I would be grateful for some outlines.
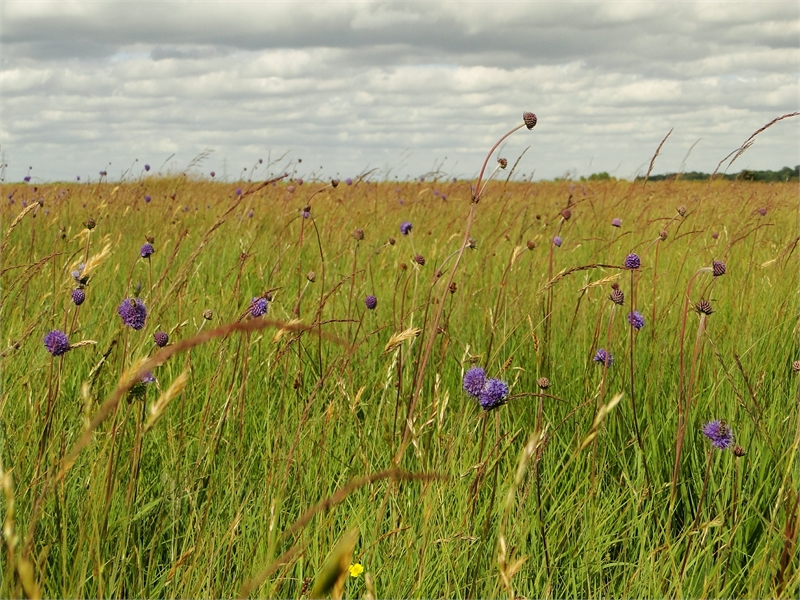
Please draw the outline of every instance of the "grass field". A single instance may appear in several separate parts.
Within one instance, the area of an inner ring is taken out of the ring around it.
[[[2,208],[2,423],[3,597],[153,597],[308,596],[313,591],[348,597],[797,597],[799,504],[798,323],[798,185],[726,182],[506,182],[502,169],[472,205],[469,181],[351,182],[220,183],[180,176],[93,184],[3,185]],[[461,387],[464,373],[475,365],[509,384],[507,403],[487,411]],[[720,450],[701,432],[706,423],[724,418],[735,440]],[[147,307],[142,329],[126,326],[117,310],[127,297]],[[42,340],[51,329],[67,333],[71,350],[52,357]],[[250,315],[252,300],[269,299],[266,315]],[[628,324],[634,309],[645,319],[641,330]],[[153,342],[157,330],[170,337],[163,350]],[[71,292],[83,286],[86,301],[76,306]],[[640,268],[624,268],[631,253],[640,257]],[[622,305],[611,300],[614,283],[624,295]],[[156,252],[140,258],[148,235]],[[614,361],[594,360],[602,347]],[[138,381],[151,370],[156,382]]]

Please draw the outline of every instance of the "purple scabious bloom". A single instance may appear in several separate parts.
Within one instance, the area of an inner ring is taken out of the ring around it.
[[[378,302],[376,296],[372,295],[367,295],[364,300],[366,307],[370,310],[374,310],[376,307]]]
[[[241,188],[237,188],[235,192],[237,196],[241,196],[242,192]]]
[[[403,236],[407,235],[411,232],[412,228],[412,223],[408,222],[409,221],[404,221],[400,226],[400,231]]]
[[[212,171],[211,170],[210,175],[213,179],[215,177],[215,173],[216,172]]]
[[[643,315],[637,311],[634,311],[628,314],[628,320],[630,324],[634,329],[639,330],[643,328],[645,324],[645,321]]]
[[[75,288],[71,294],[73,303],[77,306],[79,306],[84,302],[86,297],[85,292],[82,288]]]
[[[509,390],[508,385],[502,380],[492,378],[487,380],[479,396],[479,401],[482,408],[487,411],[494,409],[505,403]]]
[[[714,420],[704,425],[702,432],[705,436],[711,440],[713,446],[721,450],[728,449],[733,443],[733,433],[731,429],[724,420]]]
[[[142,245],[140,251],[140,256],[143,258],[148,258],[154,253],[154,249],[153,245],[148,242]]]
[[[345,181],[346,185],[351,186],[353,182],[351,178],[349,176]]]
[[[630,253],[626,258],[624,262],[625,268],[630,270],[639,269],[641,265],[640,257],[634,253]]]
[[[161,347],[165,347],[169,341],[169,337],[167,333],[162,331],[154,332],[154,341],[157,346]]]
[[[310,218],[311,213],[307,210],[303,210],[302,213],[303,218],[306,219]]]
[[[145,305],[138,299],[130,299],[126,298],[118,308],[118,313],[122,319],[124,324],[136,330],[141,330],[145,324],[147,313]]]
[[[145,164],[144,167],[145,171],[149,171],[151,167],[150,166],[149,164]]]
[[[558,247],[559,247],[562,245],[563,241],[561,237],[559,236],[555,236],[553,239],[553,244]]]
[[[608,352],[604,349],[600,348],[597,351],[593,359],[593,361],[606,366],[606,367],[610,367],[613,363],[613,356]]]
[[[156,383],[156,379],[154,376],[151,371],[147,371],[141,378],[141,383],[146,384]]]
[[[77,176],[77,181],[80,181],[81,179],[80,175]]]
[[[31,176],[28,175],[24,177],[24,181],[27,183],[31,181]]]
[[[57,330],[52,330],[46,334],[44,338],[44,344],[47,350],[54,356],[61,356],[71,349],[67,336],[63,331]]]
[[[268,302],[266,298],[262,297],[256,297],[252,299],[249,309],[249,313],[254,318],[263,316],[267,312],[268,308]]]
[[[618,228],[620,228],[622,223],[620,219],[618,218],[614,218],[611,223],[612,226]]]
[[[472,367],[464,374],[463,381],[463,387],[466,392],[475,398],[479,398],[486,382],[486,375],[484,369],[480,367]]]
[[[151,200],[151,196],[149,195],[145,195],[144,199],[146,203],[149,203]]]

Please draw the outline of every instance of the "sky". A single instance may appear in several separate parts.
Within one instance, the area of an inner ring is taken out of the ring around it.
[[[672,128],[652,172],[711,171],[756,130],[778,116],[799,110],[800,14],[799,2],[639,2],[459,2],[71,1],[4,0],[0,5],[0,143],[5,181],[19,181],[29,173],[33,182],[95,180],[101,170],[112,180],[141,175],[145,163],[152,166],[150,174],[184,172],[231,181],[289,171],[307,178],[354,177],[375,168],[372,178],[474,177],[495,140],[522,121],[524,110],[538,114],[538,125],[511,135],[496,154],[518,164],[515,175],[541,179],[584,176],[603,171],[627,180],[645,172],[657,146]],[[762,133],[729,170],[773,169],[800,164],[800,119],[785,119]]]

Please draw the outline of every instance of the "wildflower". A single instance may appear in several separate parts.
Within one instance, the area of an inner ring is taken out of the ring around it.
[[[146,371],[148,372],[145,372],[140,381],[145,384],[150,384],[156,382],[156,378],[154,376],[151,371]]]
[[[332,179],[331,182],[331,186],[334,188],[338,187],[339,183],[339,180],[337,179]]]
[[[210,172],[210,177],[213,178],[215,177],[215,172],[213,171]]]
[[[563,241],[561,237],[559,236],[555,236],[553,239],[553,244],[558,247],[560,247],[561,246]]]
[[[350,565],[348,569],[350,577],[357,578],[362,574],[364,570],[363,566],[359,563],[355,563]]]
[[[202,314],[203,318],[206,320],[210,321],[213,317],[213,313],[211,309],[205,309]]]
[[[309,271],[306,276],[308,282],[313,283],[316,281],[316,273],[313,271]]]
[[[713,261],[712,266],[713,276],[718,277],[724,275],[726,272],[726,266],[724,262],[718,261]]]
[[[421,266],[425,266],[425,257],[420,254],[416,254],[414,257],[414,261]]]
[[[51,354],[53,356],[61,356],[71,349],[67,336],[63,331],[57,330],[52,330],[46,334],[44,338],[44,344],[46,348]]]
[[[302,212],[302,216],[305,220],[306,219],[310,218],[310,210],[303,210]]]
[[[362,241],[364,238],[364,233],[363,229],[359,228],[357,228],[352,232],[352,237],[357,241]]]
[[[142,245],[140,251],[140,256],[143,258],[149,258],[154,252],[154,248],[152,244],[148,242]]]
[[[606,367],[610,367],[613,363],[613,356],[608,352],[604,349],[600,348],[597,351],[593,359],[593,361],[606,366]]]
[[[709,315],[713,313],[711,305],[707,300],[702,299],[695,304],[695,310],[700,314]]]
[[[31,176],[27,175],[23,178],[26,183],[29,183],[31,180]]]
[[[712,232],[711,237],[716,240],[719,236],[719,233],[717,232]]]
[[[681,217],[684,217],[686,215],[687,211],[686,207],[682,205],[676,209],[678,213]]]
[[[351,186],[353,182],[351,178],[349,176],[345,181],[346,185]]]
[[[376,307],[378,302],[376,297],[373,295],[367,295],[364,300],[366,307],[370,310],[374,310]]]
[[[643,328],[645,324],[644,317],[638,311],[634,311],[628,314],[628,321],[634,329],[639,330]]]
[[[566,208],[561,211],[561,215],[564,220],[566,221],[570,219],[572,214],[570,210]]]
[[[733,452],[736,457],[739,458],[745,455],[746,451],[740,446],[738,445],[733,448]]]
[[[464,374],[463,381],[463,387],[466,392],[475,398],[479,398],[486,382],[486,375],[484,369],[480,367],[472,367]]]
[[[151,196],[149,195],[145,195],[144,199],[146,203],[149,203],[151,200]]]
[[[157,346],[161,347],[165,347],[169,341],[169,337],[167,333],[163,331],[158,331],[154,333],[154,341]]]
[[[303,185],[303,181],[304,182],[302,178],[298,178],[296,181],[297,185]]]
[[[549,388],[551,384],[550,383],[549,379],[545,377],[542,377],[538,379],[537,384],[540,389],[545,390]]]
[[[613,218],[611,224],[612,226],[618,228],[620,228],[622,223],[620,219],[618,218]]]
[[[487,380],[480,394],[479,401],[483,409],[487,411],[494,409],[505,403],[509,390],[508,385],[503,381],[495,378]]]
[[[249,309],[250,316],[254,318],[260,317],[267,313],[268,307],[268,300],[264,297],[254,297],[251,302]]]
[[[77,306],[79,306],[84,302],[86,297],[85,292],[82,288],[75,288],[71,294],[73,303]]]
[[[535,244],[532,240],[528,240],[526,244],[528,250],[532,250],[535,248]]]
[[[235,191],[236,196],[240,196],[242,195],[242,191],[241,188],[237,188]]]
[[[635,269],[639,269],[641,265],[640,259],[638,255],[634,253],[630,253],[626,258],[624,262],[625,268],[633,270]]]
[[[149,171],[151,167],[150,166],[149,164],[145,164],[144,167],[145,171]]]
[[[124,324],[136,330],[140,330],[144,327],[147,313],[145,305],[138,299],[126,299],[118,306],[118,313],[122,319]]]
[[[82,274],[86,264],[82,262],[78,265],[77,269],[72,271],[71,275],[76,282],[81,283],[82,278]]]
[[[702,432],[705,436],[711,440],[713,446],[721,450],[729,449],[733,442],[733,433],[731,429],[724,420],[714,420],[704,425]]]
[[[766,207],[763,207],[756,210],[761,216],[766,216],[767,212],[767,208]]]
[[[523,119],[525,124],[529,130],[533,129],[536,125],[538,121],[536,115],[531,112],[523,112]]]
[[[404,221],[400,226],[400,230],[401,234],[405,236],[409,234],[411,232],[412,228],[412,223],[408,222],[409,221]]]
[[[619,288],[617,284],[614,284],[612,293],[609,295],[609,299],[616,305],[624,305],[624,293]]]

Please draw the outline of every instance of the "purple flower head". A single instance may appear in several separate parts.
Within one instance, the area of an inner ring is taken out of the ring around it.
[[[611,223],[613,227],[620,228],[622,223],[620,218],[614,218]]]
[[[641,265],[640,259],[638,255],[634,253],[630,253],[626,258],[624,262],[625,268],[633,270],[635,269],[639,269]]]
[[[122,319],[124,324],[136,330],[141,330],[145,324],[147,313],[145,305],[138,299],[130,299],[126,298],[118,308],[118,313]]]
[[[72,271],[71,275],[75,281],[80,282],[84,268],[85,268],[85,263],[81,262],[78,266],[77,269]]]
[[[249,312],[251,316],[255,318],[263,316],[267,312],[268,308],[268,302],[266,298],[262,297],[256,297],[252,299],[249,309]]]
[[[145,164],[144,167],[145,171],[149,171],[151,167],[150,166],[149,164]]]
[[[310,212],[309,210],[303,210],[302,213],[303,218],[306,219],[310,218],[311,213]]]
[[[299,185],[303,185],[303,180],[302,178],[298,178],[296,181],[297,184]]]
[[[86,297],[85,292],[82,288],[75,288],[71,294],[73,303],[77,306],[79,306],[84,302]]]
[[[466,392],[475,398],[479,398],[486,382],[486,375],[484,369],[480,367],[472,367],[464,374],[463,381],[463,387]]]
[[[604,349],[600,348],[597,351],[593,359],[593,361],[606,366],[606,367],[610,367],[613,363],[613,356]]]
[[[210,172],[210,177],[213,178],[215,177],[215,172],[213,171]]]
[[[641,313],[634,311],[628,314],[628,320],[630,324],[634,329],[639,330],[643,328],[645,324],[645,320]]]
[[[154,249],[153,245],[148,242],[142,245],[140,251],[140,256],[143,258],[148,258],[154,253]]]
[[[151,196],[149,195],[145,195],[144,199],[146,203],[149,203],[151,200]]]
[[[728,449],[733,443],[733,433],[731,429],[724,420],[714,420],[704,425],[702,432],[705,436],[711,440],[713,446],[721,450]]]
[[[553,239],[553,243],[556,247],[560,247],[562,245],[563,241],[561,237],[559,236],[555,236]]]
[[[242,192],[241,188],[237,188],[235,192],[237,196],[241,196]]]
[[[404,221],[400,226],[400,231],[402,235],[407,235],[411,232],[412,228],[412,223],[408,222],[409,221]]]
[[[77,181],[80,181],[81,179],[80,175],[77,176]]]
[[[248,218],[252,218],[254,215],[254,213],[251,209],[248,213]]]
[[[353,182],[351,178],[349,176],[345,181],[346,185],[351,186]]]
[[[376,296],[372,295],[367,295],[364,300],[366,307],[370,310],[374,310],[376,307],[378,302]]]
[[[766,216],[767,212],[767,208],[766,207],[762,207],[758,209],[757,210],[758,214],[762,216]]]
[[[144,373],[144,374],[141,378],[141,383],[145,384],[149,384],[157,382],[156,381],[156,379],[150,370]]]
[[[26,175],[24,178],[24,181],[27,183],[31,181],[31,177],[30,175]]]
[[[70,346],[67,335],[63,331],[57,330],[52,330],[45,335],[44,340],[44,344],[47,350],[54,356],[61,356],[70,350]]]
[[[479,401],[482,408],[487,411],[494,409],[505,403],[509,390],[508,385],[502,380],[492,378],[487,380],[480,394]]]
[[[165,347],[169,341],[169,337],[167,333],[162,331],[154,332],[154,341],[157,346],[161,347]]]

